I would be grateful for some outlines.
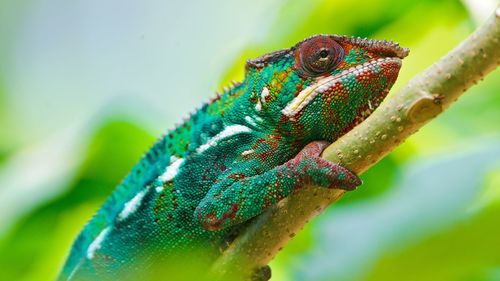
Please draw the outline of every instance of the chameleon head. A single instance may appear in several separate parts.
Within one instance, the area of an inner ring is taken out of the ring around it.
[[[291,48],[271,53],[247,62],[247,83],[253,84],[250,100],[254,105],[258,114],[270,117],[279,122],[280,133],[285,134],[307,136],[314,139],[324,139],[332,141],[362,121],[374,111],[385,97],[397,78],[401,65],[401,59],[408,55],[409,50],[401,47],[396,43],[334,35],[318,35],[303,40]]]

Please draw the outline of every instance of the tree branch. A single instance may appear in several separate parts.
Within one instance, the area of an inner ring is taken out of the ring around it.
[[[324,150],[323,157],[328,160],[339,163],[360,175],[394,149],[407,138],[428,122],[444,111],[469,88],[480,81],[500,64],[500,6],[490,18],[464,41],[437,62],[411,80],[396,94],[391,96],[365,121]],[[252,269],[266,265],[289,240],[312,218],[317,215],[325,208],[339,199],[344,193],[340,190],[330,190],[309,186],[296,192],[257,218],[232,244],[214,264],[214,271],[219,273],[236,272],[246,277]]]

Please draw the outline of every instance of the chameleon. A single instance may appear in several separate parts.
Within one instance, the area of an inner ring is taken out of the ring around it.
[[[319,156],[326,147],[368,117],[381,103],[396,80],[404,58],[410,51],[390,41],[335,35],[322,34],[306,38],[290,48],[272,52],[246,62],[243,81],[232,85],[193,112],[180,124],[160,138],[135,166],[78,235],[57,280],[85,280],[142,279],[153,264],[167,267],[177,261],[196,264],[195,257],[201,252],[207,265],[218,256],[225,245],[254,218],[305,184],[313,184],[323,188],[354,189],[362,183],[357,175],[338,164],[330,162]],[[190,280],[170,276],[169,280]]]

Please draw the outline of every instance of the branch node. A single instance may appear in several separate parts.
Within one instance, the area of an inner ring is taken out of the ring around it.
[[[432,118],[438,115],[443,110],[442,105],[442,98],[438,95],[431,95],[426,92],[425,96],[421,97],[411,104],[407,112],[407,116],[409,117],[411,121],[415,123],[419,123]]]

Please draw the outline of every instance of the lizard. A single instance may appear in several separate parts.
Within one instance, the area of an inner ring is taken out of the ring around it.
[[[306,38],[290,48],[272,52],[246,62],[243,81],[232,85],[200,107],[180,124],[160,138],[134,167],[76,238],[58,280],[108,280],[120,276],[126,279],[144,279],[140,272],[146,272],[155,261],[165,266],[184,254],[183,262],[190,263],[193,256],[201,249],[208,263],[220,254],[221,247],[248,222],[305,184],[314,184],[323,188],[339,188],[351,191],[362,183],[358,176],[340,165],[321,158],[321,153],[326,147],[368,117],[381,103],[396,80],[404,57],[408,56],[409,50],[389,41],[337,35],[322,34]]]

